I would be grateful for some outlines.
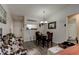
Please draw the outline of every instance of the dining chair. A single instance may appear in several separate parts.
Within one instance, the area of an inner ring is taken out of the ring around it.
[[[40,40],[40,35],[38,30],[36,33],[36,42],[39,46]]]
[[[46,40],[47,47],[49,47],[50,42],[52,47],[52,45],[53,33],[47,32],[48,38]]]

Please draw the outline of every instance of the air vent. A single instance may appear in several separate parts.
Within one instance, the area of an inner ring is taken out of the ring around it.
[[[27,21],[32,22],[36,22],[38,21],[29,19]]]

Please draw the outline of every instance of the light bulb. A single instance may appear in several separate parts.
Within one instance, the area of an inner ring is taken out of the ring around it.
[[[44,23],[42,20],[40,23]]]
[[[44,23],[48,23],[46,20]]]

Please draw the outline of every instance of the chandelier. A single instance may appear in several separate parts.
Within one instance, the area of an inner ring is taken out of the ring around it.
[[[46,20],[45,13],[47,12],[43,11],[43,20],[39,22],[41,23],[39,24],[40,26],[48,23]]]

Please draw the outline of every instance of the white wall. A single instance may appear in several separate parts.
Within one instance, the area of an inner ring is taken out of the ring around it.
[[[13,31],[16,37],[23,37],[23,24],[24,24],[22,20],[21,22],[18,18],[18,20],[13,20]]]
[[[63,38],[65,41],[66,37],[66,27],[64,27],[64,23],[65,25],[66,21],[61,20],[63,21],[59,20],[50,20],[47,22],[51,22],[56,21],[56,29],[48,29],[48,27],[48,25],[45,25],[45,27],[47,27],[47,28],[46,28],[44,28],[48,30],[45,30],[45,32],[50,31],[48,32],[53,32],[53,42],[55,43],[59,43],[63,42]]]
[[[56,21],[57,23],[57,28],[55,29],[48,30],[51,31],[54,33],[54,37],[53,41],[56,43],[60,43],[66,40],[67,40],[68,37],[66,31],[66,27],[64,27],[65,22],[66,24],[67,16],[68,16],[75,13],[79,13],[79,5],[71,5],[66,8],[60,11],[54,15],[51,16],[48,21],[51,22]]]
[[[3,4],[2,5],[4,9],[5,9],[7,13],[7,18],[6,16],[7,20],[6,18],[7,24],[4,24],[0,22],[0,28],[2,28],[2,34],[4,35],[8,33],[13,32],[13,22],[11,18],[10,14],[8,10],[7,5]]]

